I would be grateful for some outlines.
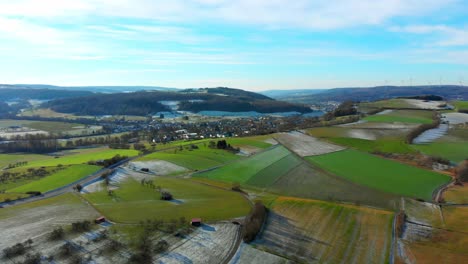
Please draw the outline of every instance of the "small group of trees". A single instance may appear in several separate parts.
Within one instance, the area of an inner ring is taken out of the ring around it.
[[[262,202],[256,202],[254,206],[253,210],[245,219],[243,227],[243,238],[244,242],[250,242],[254,240],[256,236],[260,231],[267,216],[267,210],[265,206],[264,206]]]
[[[91,228],[91,222],[87,220],[82,221],[74,222],[71,225],[71,230],[74,232],[85,232],[90,230]]]
[[[3,257],[7,258],[11,258],[23,255],[24,254],[32,248],[33,243],[32,239],[29,239],[23,243],[18,243],[10,247],[3,249]]]
[[[357,114],[357,110],[355,106],[354,107],[354,102],[350,101],[344,101],[333,111],[329,112],[326,114],[325,114],[323,118],[328,121],[333,119],[334,118],[344,116],[354,115]]]
[[[7,164],[9,165],[5,168],[8,169],[19,167],[24,166],[28,164],[28,161],[21,161],[11,164]]]
[[[466,159],[459,163],[456,169],[456,179],[459,184],[463,184],[464,182],[468,182],[468,159]]]
[[[241,149],[237,148],[235,148],[225,140],[218,140],[217,142],[213,141],[210,141],[208,147],[214,149],[220,149],[237,152]]]
[[[107,159],[96,161],[89,161],[88,164],[91,165],[96,165],[106,167],[108,167],[117,163],[128,158],[127,156],[121,156],[118,154],[113,157],[109,159]]]

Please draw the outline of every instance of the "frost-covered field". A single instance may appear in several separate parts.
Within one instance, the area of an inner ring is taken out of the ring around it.
[[[300,156],[304,157],[307,156],[319,155],[339,151],[346,148],[340,146],[328,143],[315,138],[304,134],[299,132],[291,132],[289,133],[279,133],[276,138],[278,141],[287,147]]]

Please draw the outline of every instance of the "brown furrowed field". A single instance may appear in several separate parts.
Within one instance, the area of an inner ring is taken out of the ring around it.
[[[451,187],[443,193],[444,200],[448,203],[461,204],[468,204],[468,184],[463,185],[465,186],[455,186]]]
[[[392,212],[348,205],[338,204],[320,201],[285,197],[280,197],[273,203],[264,231],[255,242],[258,248],[263,249],[299,262],[312,263],[388,263],[391,245],[391,225],[393,216]]]

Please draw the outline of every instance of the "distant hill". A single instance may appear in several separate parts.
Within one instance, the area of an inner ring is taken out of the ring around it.
[[[288,112],[294,111],[304,113],[311,112],[310,108],[303,105],[278,101],[262,95],[237,89],[232,89],[224,88],[200,89],[190,89],[177,92],[161,91],[151,91],[127,93],[99,94],[76,98],[71,98],[54,100],[41,105],[58,112],[75,114],[80,115],[101,115],[112,114],[119,115],[123,114],[132,115],[144,115],[153,114],[157,112],[170,110],[164,101],[179,101],[179,110],[197,112],[206,110],[217,111],[243,112],[248,111],[256,111],[261,113]]]
[[[337,101],[342,102],[347,100],[360,101],[373,101],[401,97],[406,97],[430,95],[440,96],[447,100],[453,100],[457,99],[468,100],[468,86],[446,85],[435,85],[433,86],[382,86],[366,88],[339,88],[331,89],[312,94],[305,94],[300,92],[296,94],[292,91],[280,96],[273,96],[277,99],[292,102],[296,102],[308,104],[320,102],[333,101]]]
[[[165,91],[176,91],[180,89],[174,88],[163,87],[155,86],[59,86],[39,84],[25,84],[3,85],[0,84],[0,88],[3,86],[9,86],[12,88],[18,88],[41,89],[65,90],[70,91],[84,91],[104,93],[130,92],[141,91],[148,91],[152,90]]]
[[[32,88],[20,87],[9,85],[0,85],[0,101],[19,100],[28,100],[32,99],[41,100],[49,100],[61,98],[79,97],[84,96],[91,95],[94,93],[87,91],[78,91],[62,90],[43,88]]]
[[[280,98],[288,97],[305,96],[317,94],[329,90],[327,89],[296,89],[294,90],[271,90],[263,91],[259,92],[259,93],[269,97],[277,99]]]

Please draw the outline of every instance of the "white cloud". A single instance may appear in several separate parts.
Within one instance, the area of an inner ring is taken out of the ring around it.
[[[433,43],[434,45],[443,46],[461,46],[468,45],[468,28],[461,29],[445,25],[411,25],[402,27],[398,26],[390,27],[389,30],[394,32],[403,33],[417,34],[430,35],[437,37],[438,40]]]
[[[327,0],[239,0],[235,1],[217,0],[99,0],[0,0],[0,15],[13,16],[50,18],[59,17],[71,18],[75,17],[98,16],[125,17],[140,18],[161,21],[198,22],[202,21],[238,23],[259,25],[271,28],[303,28],[323,30],[327,29],[344,28],[363,25],[374,25],[383,23],[392,18],[402,16],[418,16],[433,12],[457,1],[455,0],[378,0],[339,0],[335,1]]]

